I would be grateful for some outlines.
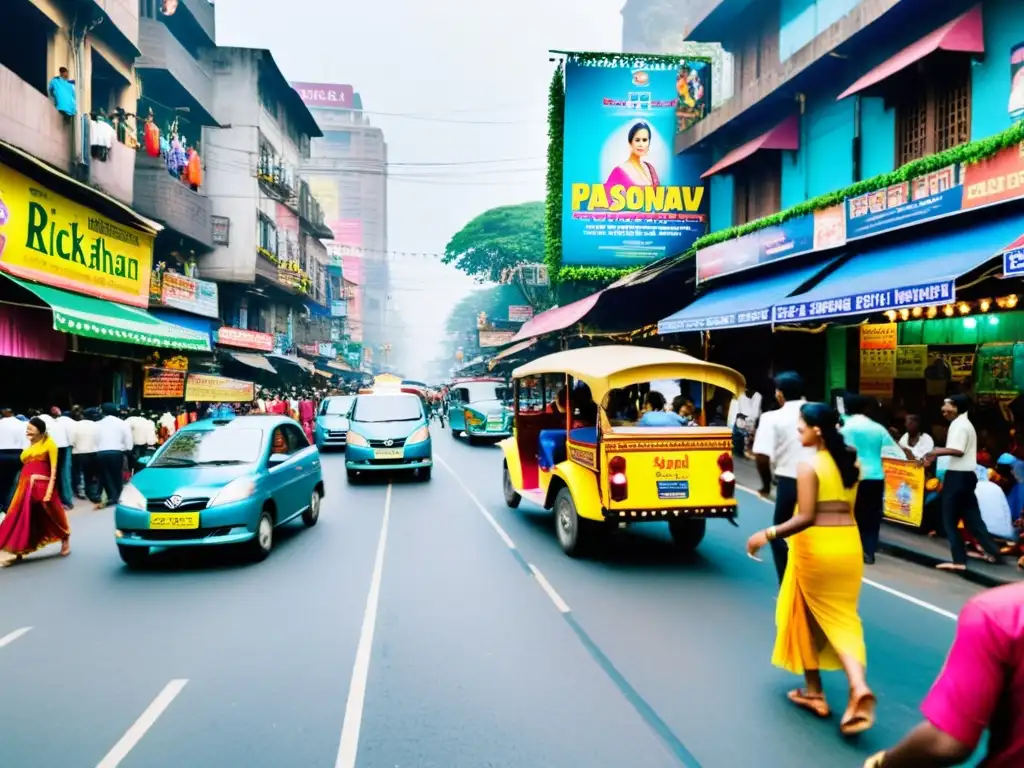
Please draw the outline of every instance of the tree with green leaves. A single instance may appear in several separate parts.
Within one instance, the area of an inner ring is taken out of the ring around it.
[[[456,349],[462,346],[466,361],[481,353],[478,345],[477,324],[478,317],[482,312],[491,320],[507,320],[509,306],[526,304],[522,291],[516,285],[498,285],[475,290],[460,299],[451,310],[446,322],[446,330],[448,338],[445,344],[445,357],[453,360]]]
[[[542,262],[544,258],[545,208],[542,201],[492,208],[473,219],[454,235],[446,246],[443,263],[452,265],[481,282],[501,282],[503,273],[522,264]]]

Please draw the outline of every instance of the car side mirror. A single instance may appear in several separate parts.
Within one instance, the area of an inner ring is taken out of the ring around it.
[[[143,468],[149,465],[153,457],[150,455],[140,455],[136,460],[137,465]]]
[[[277,466],[283,464],[290,457],[286,454],[282,454],[274,453],[269,456],[268,462],[268,466],[271,467]]]

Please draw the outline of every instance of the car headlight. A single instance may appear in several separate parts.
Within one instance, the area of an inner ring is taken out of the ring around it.
[[[118,505],[131,509],[145,511],[147,507],[147,500],[135,486],[130,483],[123,487],[122,492],[118,501]]]
[[[362,447],[369,447],[369,444],[365,437],[355,432],[350,431],[347,435],[347,442],[349,446]]]
[[[243,501],[253,496],[256,490],[256,483],[254,478],[249,476],[243,476],[232,481],[222,488],[220,492],[215,495],[208,504],[208,508]]]
[[[425,425],[420,427],[411,434],[405,443],[407,444],[421,443],[429,439],[430,435],[428,427]]]

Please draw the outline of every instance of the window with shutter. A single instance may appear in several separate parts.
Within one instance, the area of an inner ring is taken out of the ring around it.
[[[971,79],[970,58],[960,54],[937,54],[893,80],[889,87],[888,101],[895,105],[897,166],[901,166],[911,161],[970,142]]]
[[[741,225],[777,212],[781,209],[781,154],[776,151],[764,151],[757,154],[733,167],[734,195],[734,225]]]

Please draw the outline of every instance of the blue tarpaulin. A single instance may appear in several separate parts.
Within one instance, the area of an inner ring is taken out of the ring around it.
[[[1003,251],[1024,233],[1024,215],[982,223],[949,233],[937,234],[856,254],[813,288],[786,301],[781,297],[775,303],[773,318],[775,323],[810,321],[844,316],[870,314],[896,309],[952,303],[955,299],[955,283],[958,278],[991,260],[995,265]]]
[[[772,306],[790,296],[835,260],[830,258],[827,262],[788,270],[765,277],[756,277],[749,273],[745,282],[715,289],[697,299],[693,303],[659,322],[658,330],[660,334],[752,326],[770,324]]]

